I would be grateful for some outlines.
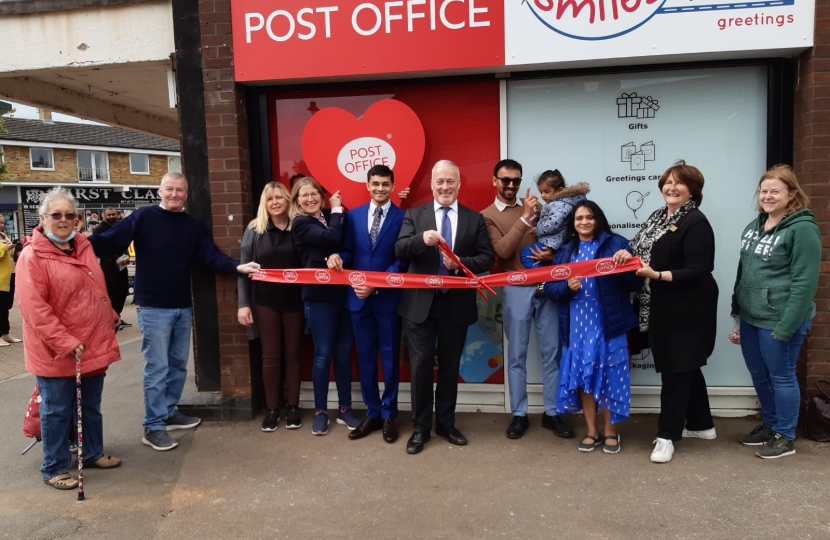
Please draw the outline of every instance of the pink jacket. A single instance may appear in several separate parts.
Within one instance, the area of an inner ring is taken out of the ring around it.
[[[121,358],[115,334],[118,318],[109,301],[103,274],[88,239],[80,234],[74,237],[76,257],[68,256],[50,242],[39,227],[33,231],[32,239],[19,256],[16,277],[16,294],[23,321],[25,368],[32,374],[48,377],[69,377],[75,375],[75,361],[73,352],[81,342],[85,348],[81,361],[82,374],[100,370]]]

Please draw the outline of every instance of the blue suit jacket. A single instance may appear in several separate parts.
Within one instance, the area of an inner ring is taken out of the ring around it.
[[[344,266],[352,269],[395,273],[405,271],[395,254],[395,243],[403,222],[404,210],[391,203],[388,213],[383,222],[374,246],[371,245],[368,229],[369,210],[375,208],[371,201],[348,212],[344,236],[345,251],[340,253]],[[371,297],[374,309],[379,313],[396,314],[402,290],[391,288],[378,288]],[[357,298],[353,289],[349,287],[346,300],[346,310],[354,312],[362,308],[366,300]]]

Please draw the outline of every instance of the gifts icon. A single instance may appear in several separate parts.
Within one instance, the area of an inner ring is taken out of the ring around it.
[[[631,171],[638,171],[645,170],[646,162],[651,161],[655,161],[656,157],[656,147],[652,140],[640,145],[639,150],[633,142],[626,143],[621,146],[621,162],[629,162]]]
[[[616,99],[618,110],[618,118],[654,118],[656,112],[659,108],[658,101],[650,96],[641,97],[635,92],[630,93],[622,93],[620,97]]]

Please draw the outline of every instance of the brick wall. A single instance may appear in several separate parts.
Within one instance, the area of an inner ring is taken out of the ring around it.
[[[30,166],[29,147],[21,146],[2,145],[8,169],[6,181],[39,183],[50,182],[78,182],[78,172],[77,151],[70,149],[52,149],[55,163],[55,171],[31,170]],[[162,175],[168,171],[168,165],[167,156],[149,155],[150,175],[138,175],[130,173],[129,154],[117,152],[107,152],[110,174],[110,183],[127,185],[136,184],[158,184]]]
[[[214,237],[216,244],[231,256],[239,258],[239,248],[245,225],[253,218],[250,166],[248,146],[248,130],[243,87],[234,83],[230,6],[229,0],[200,0],[199,5],[207,140]],[[217,276],[217,293],[220,339],[221,390],[224,397],[250,397],[252,393],[250,358],[247,335],[237,320],[236,278],[231,276]]]
[[[817,312],[812,329],[802,350],[797,368],[798,378],[802,391],[803,403],[815,394],[815,382],[822,378],[830,380],[830,0],[816,0],[815,46],[798,57],[794,99],[794,168],[801,184],[811,199],[811,209],[815,214],[823,236],[823,252],[818,291],[815,300]]]

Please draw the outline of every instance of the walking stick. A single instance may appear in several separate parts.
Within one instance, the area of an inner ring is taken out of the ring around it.
[[[83,501],[85,497],[83,487],[83,439],[82,416],[81,374],[81,353],[76,356],[76,397],[77,419],[78,455],[78,479],[79,483],[77,501]]]

